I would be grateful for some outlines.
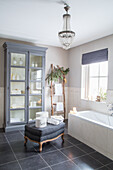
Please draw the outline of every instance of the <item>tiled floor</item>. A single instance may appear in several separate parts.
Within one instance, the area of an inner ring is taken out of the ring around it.
[[[8,133],[0,133],[0,170],[36,170],[40,169],[45,170],[91,170],[95,169],[102,170],[113,170],[113,161],[100,154],[91,148],[77,140],[73,138],[67,134],[67,125],[66,123],[65,137],[65,141],[62,145],[62,141],[61,138],[58,139],[54,141],[43,145],[43,149],[42,153],[37,152],[38,146],[38,145],[31,142],[28,142],[26,147],[24,147],[24,140],[23,131],[12,132]]]

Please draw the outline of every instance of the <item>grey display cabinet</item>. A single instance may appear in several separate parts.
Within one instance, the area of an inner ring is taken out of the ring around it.
[[[3,46],[5,51],[5,116],[4,125],[5,131],[17,130],[22,129],[24,128],[25,124],[34,122],[36,116],[36,112],[42,111],[44,110],[44,106],[45,100],[44,102],[45,80],[45,56],[47,48],[33,46],[21,44],[14,43],[10,42],[6,42]]]

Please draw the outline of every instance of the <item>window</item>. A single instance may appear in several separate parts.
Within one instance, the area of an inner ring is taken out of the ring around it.
[[[95,101],[98,95],[99,97],[100,95],[101,101],[105,101],[106,99],[107,86],[108,78],[108,61],[103,61],[105,62],[94,63],[92,64],[82,65],[82,85],[81,98],[84,99]]]

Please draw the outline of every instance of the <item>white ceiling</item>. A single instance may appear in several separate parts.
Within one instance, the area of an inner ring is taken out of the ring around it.
[[[0,0],[0,37],[7,38],[17,39],[19,40],[28,41],[40,44],[56,46],[61,46],[58,37],[58,31],[62,30],[63,23],[62,16],[65,12],[63,8],[65,6],[61,3],[57,3],[61,1],[60,0]],[[71,28],[76,34],[72,47],[103,37],[108,35],[113,34],[113,0],[64,0],[68,2],[71,7],[69,11],[71,15]]]

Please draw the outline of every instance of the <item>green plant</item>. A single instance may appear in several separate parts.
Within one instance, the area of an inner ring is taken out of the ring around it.
[[[54,67],[53,71],[49,74],[47,74],[46,80],[48,80],[48,85],[51,80],[56,82],[57,80],[58,82],[58,78],[59,79],[63,80],[63,75],[67,75],[70,70],[68,69],[70,68],[68,68],[64,70],[64,67],[59,67],[61,68]]]
[[[107,93],[102,91],[104,90],[101,88],[100,87],[100,92],[99,93],[102,101],[105,101],[107,97]]]

